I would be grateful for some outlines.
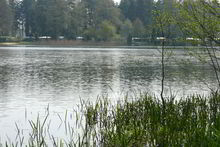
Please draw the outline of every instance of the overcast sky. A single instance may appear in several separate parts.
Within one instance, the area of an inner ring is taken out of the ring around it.
[[[113,0],[116,2],[120,3],[121,0]]]

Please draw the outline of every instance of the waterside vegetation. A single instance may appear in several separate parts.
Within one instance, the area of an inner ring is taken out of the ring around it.
[[[219,16],[220,4],[217,0],[209,1],[202,0],[192,1],[186,0],[180,3],[176,1],[150,1],[149,6],[147,10],[140,7],[143,1],[138,1],[135,11],[145,10],[141,13],[135,13],[129,14],[130,7],[134,1],[123,0],[118,7],[110,1],[103,2],[99,1],[88,1],[84,0],[76,6],[74,2],[67,5],[64,1],[59,0],[53,3],[53,0],[48,0],[28,1],[24,0],[16,6],[11,3],[6,7],[5,12],[12,9],[24,10],[16,20],[22,19],[26,34],[37,39],[41,36],[49,36],[53,39],[56,39],[63,35],[70,39],[76,39],[77,36],[83,36],[86,40],[99,41],[108,41],[121,40],[126,41],[129,45],[131,37],[149,38],[150,43],[156,42],[158,35],[160,38],[158,44],[162,45],[162,68],[161,97],[157,98],[146,94],[140,94],[138,99],[134,100],[126,99],[113,106],[108,99],[102,99],[93,104],[82,103],[81,107],[76,114],[76,122],[70,122],[64,121],[67,126],[72,139],[68,140],[60,138],[54,138],[52,134],[48,134],[49,127],[46,125],[49,112],[42,123],[39,117],[36,122],[30,120],[31,129],[29,138],[26,138],[20,134],[20,130],[17,126],[18,134],[18,140],[10,142],[2,142],[2,146],[27,146],[31,147],[52,146],[67,146],[71,147],[92,146],[123,147],[144,146],[216,146],[220,145],[220,93],[212,91],[212,94],[208,97],[203,97],[199,95],[195,95],[184,98],[165,97],[163,94],[164,79],[166,78],[166,66],[164,60],[165,46],[172,44],[173,40],[179,39],[185,42],[187,38],[197,45],[203,45],[208,56],[209,64],[213,67],[218,85],[216,89],[220,88],[220,81],[219,48],[215,48],[220,44],[219,39],[220,25]],[[0,16],[6,18],[4,23],[0,25],[0,35],[5,35],[16,34],[16,29],[3,30],[7,22],[12,29],[18,21],[12,21],[15,13],[8,13],[11,17]],[[77,133],[73,133],[76,127],[70,126],[77,126],[81,131]],[[148,14],[148,19],[136,14]],[[60,7],[61,13],[53,13]],[[64,11],[68,5],[68,16]],[[8,5],[7,3],[0,0],[1,4]],[[120,16],[120,8],[124,16]],[[36,18],[40,20],[47,20],[35,22]],[[112,8],[106,11],[105,7]],[[82,12],[78,14],[79,7]],[[77,15],[68,19],[71,15]],[[202,60],[199,54],[195,54]],[[81,10],[88,10],[86,13]],[[49,6],[47,10],[44,9]]]
[[[123,0],[118,4],[111,0],[57,0],[58,1],[50,0],[24,0],[20,1],[14,0],[0,0],[1,9],[0,10],[0,42],[21,40],[25,41],[56,40],[83,40],[84,44],[88,41],[101,42],[118,42],[119,44],[136,45],[160,45],[161,34],[160,31],[161,27],[155,17],[165,13],[170,25],[165,28],[169,31],[169,35],[165,33],[164,36],[169,45],[196,45],[204,43],[202,39],[210,38],[215,43],[219,42],[219,10],[220,4],[218,0],[212,0],[208,1],[204,0],[198,0],[194,1],[186,0],[182,1],[176,0],[160,0],[156,1],[152,0]]]
[[[154,147],[159,146],[218,146],[220,143],[220,94],[216,92],[207,97],[203,97],[199,95],[195,95],[177,100],[174,99],[174,97],[166,98],[164,105],[158,98],[150,96],[147,94],[140,94],[139,98],[134,100],[130,100],[126,98],[115,105],[110,104],[109,99],[105,98],[100,99],[94,104],[82,102],[76,114],[76,121],[72,122],[68,122],[66,118],[67,111],[63,120],[71,139],[59,138],[53,137],[53,134],[49,134],[48,118],[49,112],[47,114],[44,120],[40,120],[38,116],[37,122],[30,120],[31,129],[28,138],[23,137],[21,131],[17,126],[18,134],[17,141],[7,142],[2,143],[0,146],[17,146],[40,147],[52,146],[59,147],[67,146],[70,147],[98,146],[115,147],[132,147],[134,146],[139,147],[150,146]]]

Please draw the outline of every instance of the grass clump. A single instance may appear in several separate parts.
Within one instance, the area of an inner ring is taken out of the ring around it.
[[[116,146],[128,147],[157,146],[218,146],[220,143],[220,95],[217,93],[213,93],[210,97],[192,96],[176,101],[172,100],[166,100],[165,107],[162,104],[157,98],[146,95],[141,95],[139,100],[129,102],[127,101],[116,105],[115,107],[107,108],[100,102],[99,107],[95,106],[92,110],[90,105],[89,113],[94,113],[96,117],[94,126],[90,128],[98,134],[99,138],[98,142],[103,146],[111,147]]]
[[[29,144],[24,144],[25,140],[21,135],[19,141],[11,144],[5,143],[6,146],[17,146],[40,147],[45,147],[49,146],[60,147],[66,146],[71,147],[88,147],[92,146],[97,147],[97,146],[104,147],[144,147],[148,146],[151,147],[182,146],[219,146],[220,142],[220,94],[216,92],[208,97],[202,97],[198,95],[188,97],[184,99],[176,100],[167,98],[164,104],[157,98],[144,94],[140,95],[140,98],[132,101],[126,100],[121,101],[115,105],[112,105],[108,99],[104,98],[99,100],[94,104],[82,102],[78,112],[76,114],[76,119],[75,123],[69,122],[65,119],[64,123],[70,131],[68,132],[76,132],[76,128],[80,128],[80,132],[75,134],[71,133],[73,139],[69,140],[65,139],[54,138],[52,134],[46,134],[50,129],[46,123],[49,113],[42,122],[38,117],[37,122],[29,121],[32,129],[28,143]],[[65,117],[66,119],[67,112],[66,111]]]

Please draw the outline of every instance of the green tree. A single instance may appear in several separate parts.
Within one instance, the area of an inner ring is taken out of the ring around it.
[[[136,1],[134,0],[121,0],[119,7],[120,8],[122,13],[125,17],[126,18],[132,20],[130,21],[134,21],[136,18],[136,13],[137,15],[136,10]]]
[[[103,21],[108,20],[115,28],[116,26],[116,31],[117,33],[122,23],[121,19],[121,15],[120,11],[115,5],[113,1],[114,0],[82,0],[82,3],[84,3],[85,8],[87,12],[87,19],[85,27],[84,35],[85,38],[90,39],[95,38],[93,39],[98,39],[99,37],[95,35],[100,35],[100,32],[97,32],[96,31],[96,30],[99,31],[100,29],[100,27]],[[96,33],[95,34],[94,31],[95,30]],[[88,35],[93,35],[91,36]]]
[[[143,37],[145,34],[145,28],[141,20],[137,18],[133,23],[133,31],[132,36],[139,37]]]
[[[7,0],[0,0],[0,36],[7,35],[9,35],[10,30],[11,32],[12,20],[12,13],[10,8],[6,1]]]
[[[106,41],[110,41],[111,40],[116,36],[116,29],[114,25],[110,22],[106,20],[104,21],[100,24],[99,29],[97,34],[98,40]]]
[[[97,31],[94,27],[90,27],[86,29],[85,29],[83,33],[84,38],[87,40],[96,40],[97,38]]]
[[[21,26],[22,28],[22,23],[20,19],[21,15],[21,2],[16,0],[9,0],[8,3],[9,1],[9,6],[11,10],[12,21],[12,25],[10,33],[10,35],[15,36],[16,36],[18,31],[20,28]]]
[[[33,36],[33,33],[36,26],[35,25],[35,13],[34,15],[36,2],[35,0],[23,0],[21,4],[21,13],[20,11],[21,15],[20,13],[21,17],[21,20],[24,24],[25,28],[25,32],[26,36]]]
[[[155,28],[157,31],[160,43],[161,43],[161,90],[160,95],[162,103],[162,125],[164,125],[166,112],[166,106],[167,100],[165,96],[164,95],[165,88],[166,70],[166,65],[165,56],[167,52],[166,48],[165,48],[168,44],[170,35],[172,31],[171,32],[171,27],[174,22],[172,18],[172,15],[170,15],[169,11],[165,11],[167,10],[163,8],[165,7],[159,7],[162,5],[158,5],[154,11],[154,22]],[[165,139],[163,139],[161,144],[158,146],[164,146]],[[166,134],[162,134],[165,136],[168,135]],[[160,3],[159,0],[158,2]],[[165,138],[167,137],[163,137]]]
[[[151,33],[152,41],[157,42],[155,39],[158,37],[161,37],[161,31],[162,30],[158,29],[158,23],[156,18],[159,16],[160,16],[162,20],[162,14],[163,13],[164,13],[163,16],[167,18],[169,15],[169,19],[168,20],[163,20],[164,21],[165,21],[164,25],[169,20],[170,21],[167,26],[162,28],[166,29],[164,31],[164,35],[162,36],[165,36],[167,40],[166,43],[169,43],[169,45],[175,45],[179,38],[183,37],[183,35],[179,27],[176,23],[175,19],[173,19],[173,16],[177,14],[178,12],[176,7],[177,3],[175,0],[158,0],[155,4],[155,8],[153,12],[157,12],[155,13],[154,14],[154,18],[151,29],[153,31],[149,33],[149,34]]]
[[[152,21],[152,13],[154,5],[154,0],[137,0],[137,7],[136,9],[137,13],[136,11],[137,18],[138,18],[142,21],[145,26],[147,26],[151,25]]]
[[[114,2],[111,0],[97,0],[97,4],[96,5],[94,14],[95,16],[94,21],[96,24],[96,25],[101,23],[104,20],[108,20],[112,22],[114,17],[114,13],[113,12],[115,8],[114,6]]]
[[[66,16],[66,10],[67,10],[66,6],[66,1],[60,0],[38,0],[36,4],[35,15],[35,27],[36,25],[35,33],[36,37],[40,35],[41,36],[51,36],[53,40],[54,39],[58,39],[56,38],[60,35],[63,35],[64,30],[65,30],[67,25]]]
[[[129,39],[127,38],[132,34],[133,30],[133,26],[132,22],[128,19],[126,19],[122,25],[120,31],[121,36],[125,39]]]
[[[97,0],[83,0],[81,1],[85,7],[87,16],[86,17],[87,22],[86,23],[86,28],[93,27],[95,26],[95,21],[94,23],[95,17],[95,9],[97,4]]]
[[[78,3],[75,1],[68,1],[68,6],[67,6],[68,11],[67,16],[67,29],[65,31],[64,36],[69,39],[74,39],[78,36],[81,36],[83,33],[83,29],[85,29],[86,21],[86,11],[85,7],[83,3]]]
[[[65,30],[67,25],[66,22],[66,10],[67,10],[66,6],[67,6],[65,1],[61,0],[49,0],[49,6],[47,12],[47,16],[46,20],[47,26],[47,31],[48,35],[52,37],[53,39],[57,39],[59,35],[63,35],[64,30]]]
[[[205,53],[207,53],[209,58],[210,64],[212,66],[216,76],[216,79],[218,83],[218,90],[220,87],[220,68],[218,54],[219,54],[219,50],[215,47],[213,46],[219,46],[220,44],[219,38],[220,26],[220,16],[219,18],[220,10],[220,5],[219,1],[215,0],[205,1],[207,0],[194,0],[196,1],[185,0],[184,2],[179,4],[179,10],[180,10],[178,14],[175,18],[178,20],[177,22],[180,27],[181,28],[183,33],[188,37],[198,40],[201,45],[205,46]],[[204,60],[204,57],[200,53],[199,58],[200,59]]]
[[[120,8],[122,12],[125,17],[126,18],[132,20],[130,21],[135,21],[137,18],[141,20],[145,26],[150,25],[152,22],[152,12],[154,5],[154,0],[121,0],[119,7]]]
[[[48,25],[47,24],[46,22],[47,18],[47,9],[49,5],[48,2],[48,0],[38,0],[36,4],[36,7],[34,12],[34,16],[35,16],[33,21],[34,21],[36,27],[35,28],[33,31],[35,37],[38,38],[39,36],[48,35],[47,30]]]
[[[208,39],[218,44],[220,44],[219,40],[218,40],[220,29],[220,19],[219,15],[220,11],[220,3],[216,0],[211,1],[199,0],[193,1],[185,0],[184,2],[179,5],[180,11],[179,15],[176,16],[176,19],[180,20],[182,22],[177,24],[183,29],[181,30],[190,37],[198,38],[202,40],[204,44],[208,42],[205,41]]]

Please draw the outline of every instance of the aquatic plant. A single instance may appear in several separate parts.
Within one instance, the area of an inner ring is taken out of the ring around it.
[[[139,98],[135,100],[128,99],[122,100],[113,106],[107,98],[99,98],[95,104],[81,101],[81,104],[76,112],[74,125],[66,119],[67,111],[63,121],[67,132],[72,135],[72,139],[70,140],[60,138],[56,138],[48,132],[49,125],[45,125],[49,114],[41,121],[38,116],[37,121],[29,121],[31,126],[30,135],[27,142],[20,132],[19,135],[19,128],[17,125],[18,135],[18,140],[4,143],[0,145],[1,146],[12,146],[45,147],[50,146],[61,147],[65,146],[72,147],[102,146],[107,147],[124,147],[165,146],[218,146],[220,143],[220,96],[217,92],[212,94],[208,97],[203,97],[199,95],[195,95],[177,100],[166,98],[165,105],[165,111],[163,105],[159,98],[154,97],[147,94],[140,94]]]

